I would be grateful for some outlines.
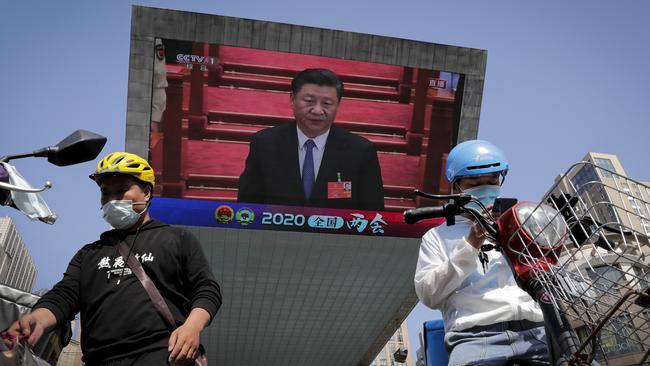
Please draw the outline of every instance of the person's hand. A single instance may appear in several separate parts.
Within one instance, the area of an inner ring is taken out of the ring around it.
[[[485,208],[487,208],[495,222],[496,221],[497,221],[502,214],[502,212],[494,212],[492,211],[493,207],[493,205],[489,205]]]
[[[18,339],[28,337],[28,342],[31,346],[35,345],[44,333],[46,328],[33,313],[30,313],[25,315],[13,323],[6,331],[9,336],[14,339]]]
[[[168,361],[172,364],[182,364],[194,358],[199,348],[201,328],[187,322],[176,329],[170,336],[168,350],[170,353]]]
[[[479,250],[485,241],[485,235],[484,231],[482,227],[479,223],[475,221],[472,225],[466,239],[466,241],[473,247]]]
[[[480,224],[472,217],[470,218],[473,222],[469,232],[467,236],[466,241],[472,246],[479,250],[484,243],[486,239],[485,232]],[[498,220],[502,213],[500,212],[492,212],[493,205],[488,205],[486,208],[491,215],[495,223]]]

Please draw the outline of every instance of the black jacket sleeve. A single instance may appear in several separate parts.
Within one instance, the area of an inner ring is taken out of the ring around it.
[[[201,308],[207,311],[213,319],[222,302],[220,288],[213,275],[204,253],[196,237],[191,233],[181,228],[184,272],[183,272],[190,287],[189,295],[192,309],[197,308]]]
[[[70,322],[79,311],[80,284],[81,266],[85,250],[85,246],[77,252],[70,262],[64,275],[62,280],[55,284],[53,288],[49,291],[34,305],[33,309],[41,308],[45,308],[49,310],[55,315],[58,325]]]

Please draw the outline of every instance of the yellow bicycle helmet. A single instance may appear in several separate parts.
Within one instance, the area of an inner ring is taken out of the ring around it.
[[[152,188],[155,187],[155,173],[147,161],[138,155],[126,152],[114,152],[107,155],[99,161],[96,167],[95,172],[90,175],[91,180],[92,179],[100,185],[100,177],[111,174],[128,174],[139,180],[152,185]]]

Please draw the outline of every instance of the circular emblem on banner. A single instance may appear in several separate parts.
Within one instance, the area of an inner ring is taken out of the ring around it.
[[[215,212],[215,217],[218,223],[223,224],[228,224],[232,221],[234,216],[234,212],[232,208],[230,206],[226,205],[222,205],[218,207],[217,208]]]
[[[235,218],[238,223],[243,226],[249,225],[249,224],[253,223],[255,217],[254,213],[251,209],[244,207],[245,208],[240,208],[237,212]]]

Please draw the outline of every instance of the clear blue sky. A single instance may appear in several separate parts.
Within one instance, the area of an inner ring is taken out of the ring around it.
[[[346,1],[312,2],[289,0],[264,1],[242,0],[234,1],[141,1],[136,4],[374,34],[489,50],[479,137],[494,142],[508,152],[512,168],[503,195],[536,200],[549,188],[556,176],[590,151],[617,153],[629,176],[650,181],[647,159],[650,154],[650,2],[644,1],[484,1]],[[82,128],[97,132],[110,138],[105,151],[124,149],[131,1],[21,1],[4,2],[0,12],[0,69],[4,84],[0,93],[1,155],[22,152],[53,144],[75,129]],[[58,169],[42,160],[28,159],[15,164],[34,185],[50,179],[55,187],[44,196],[60,220],[53,226],[31,222],[6,208],[0,214],[14,217],[39,269],[35,289],[51,286],[61,275],[76,250],[106,228],[100,216],[98,190],[86,176],[93,168],[93,163]],[[416,335],[423,321],[436,315],[419,305],[409,319],[413,353],[417,347]]]

